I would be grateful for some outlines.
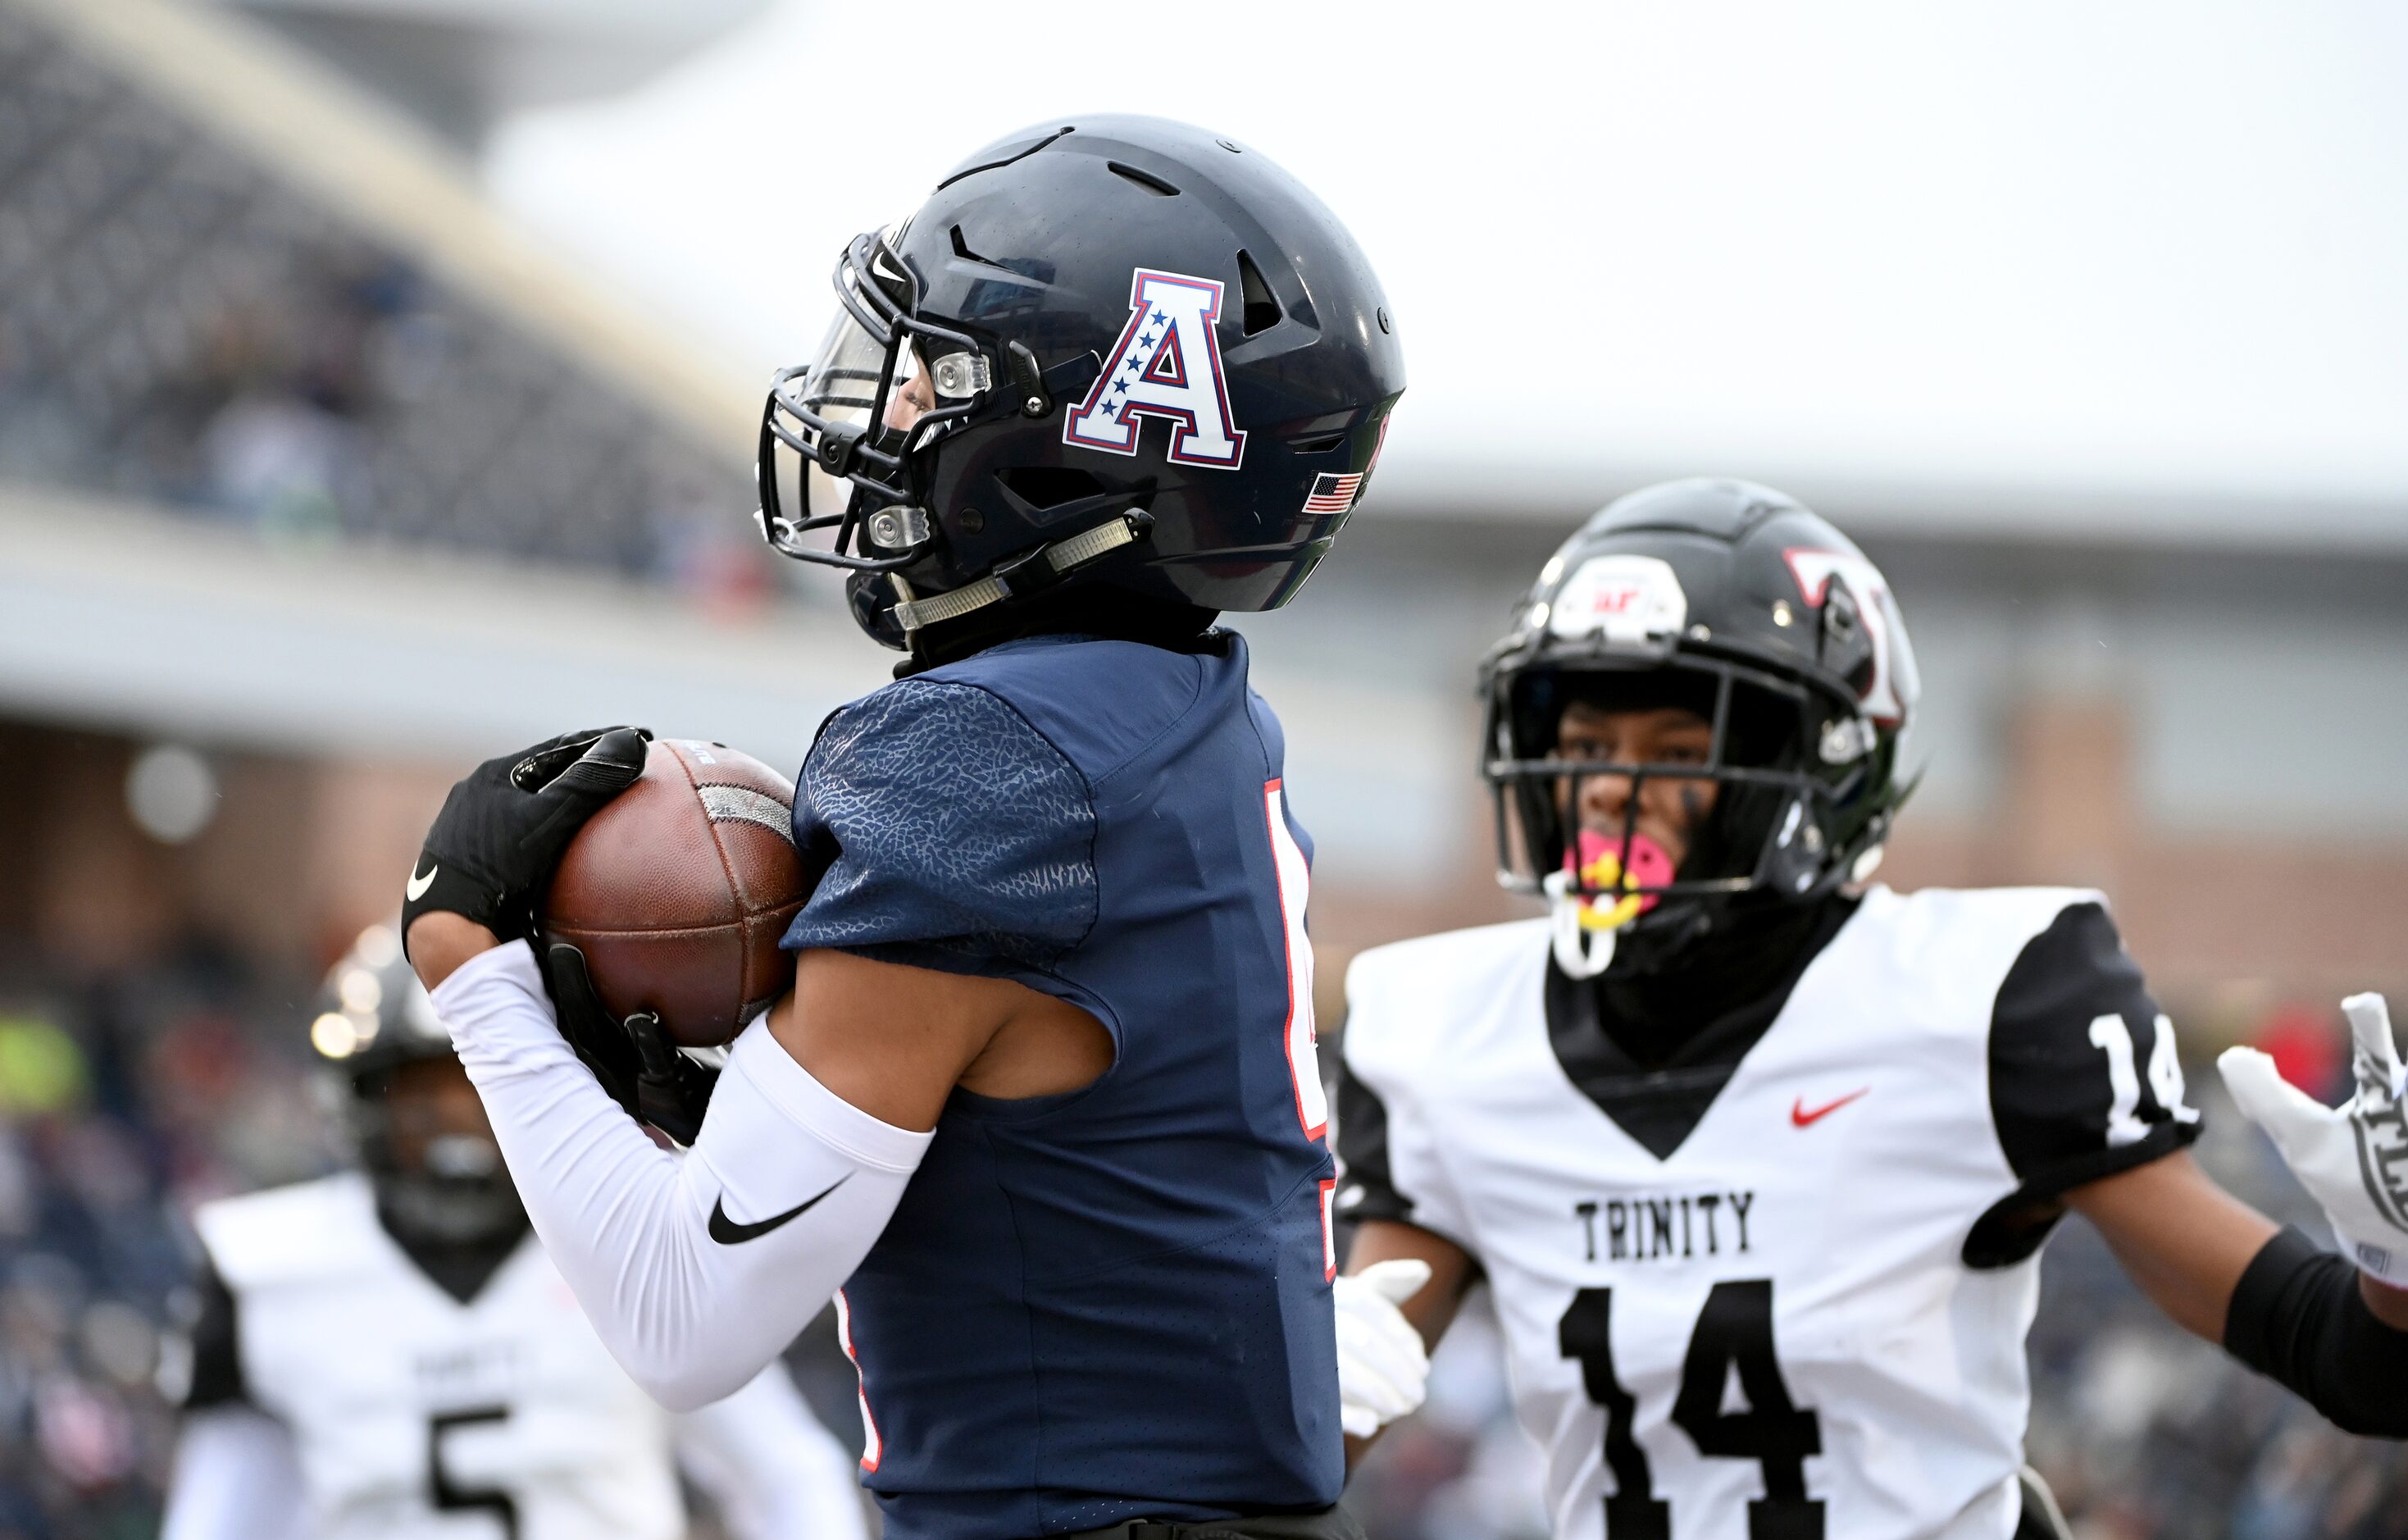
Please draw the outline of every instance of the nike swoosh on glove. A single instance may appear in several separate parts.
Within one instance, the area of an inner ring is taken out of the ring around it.
[[[1369,1265],[1360,1273],[1333,1280],[1343,1432],[1367,1439],[1384,1425],[1419,1408],[1425,1398],[1430,1364],[1422,1338],[1398,1307],[1426,1284],[1432,1274],[1428,1263],[1415,1259],[1397,1259]]]
[[[569,842],[590,815],[638,779],[645,765],[650,731],[624,727],[564,734],[524,750],[486,761],[454,785],[432,826],[405,891],[404,942],[415,918],[428,912],[454,912],[488,928],[505,942],[533,935],[535,903]]]
[[[2363,1271],[2391,1287],[2408,1288],[2408,1080],[2391,1034],[2385,999],[2377,993],[2353,995],[2342,1003],[2353,1030],[2356,1095],[2340,1108],[2329,1108],[2282,1079],[2270,1057],[2252,1048],[2229,1048],[2218,1058],[2218,1068],[2240,1110],[2266,1131],[2300,1184],[2323,1205],[2344,1252]]]

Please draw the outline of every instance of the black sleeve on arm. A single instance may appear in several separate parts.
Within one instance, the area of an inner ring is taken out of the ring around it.
[[[1378,1094],[1353,1073],[1340,1055],[1336,1076],[1336,1148],[1341,1168],[1335,1207],[1337,1217],[1348,1223],[1381,1220],[1413,1223],[1413,1203],[1396,1189],[1389,1159],[1387,1109]]]
[[[2360,1292],[2358,1271],[2346,1259],[2324,1250],[2295,1228],[2286,1228],[2266,1244],[2248,1266],[2232,1293],[2224,1331],[2224,1346],[2234,1358],[2288,1388],[2344,1432],[2399,1439],[2408,1435],[2408,1333],[2391,1329],[2374,1316]]]
[[[2063,1215],[2062,1194],[2074,1187],[2148,1163],[2190,1144],[2199,1135],[2198,1113],[2184,1103],[2179,1067],[2158,1042],[2164,1016],[2100,903],[2071,903],[2024,948],[2000,986],[1993,1008],[1988,1047],[1989,1098],[1998,1138],[2020,1187],[1976,1221],[1964,1245],[1963,1260],[1977,1269],[2011,1265],[2031,1256]],[[2103,1017],[2121,1027],[2113,1049],[2093,1035]],[[2161,1062],[2172,1069],[2171,1097],[2165,1096],[2151,1067]],[[2118,1079],[2128,1073],[2128,1086],[2119,1097]]]
[[[198,1310],[190,1333],[192,1358],[189,1385],[180,1403],[183,1410],[194,1411],[228,1403],[247,1403],[250,1399],[240,1362],[236,1303],[230,1290],[213,1267],[205,1266],[197,1284]]]

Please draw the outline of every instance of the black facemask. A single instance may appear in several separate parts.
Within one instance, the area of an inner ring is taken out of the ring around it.
[[[430,1246],[474,1246],[520,1236],[529,1224],[521,1199],[490,1140],[454,1136],[434,1141],[427,1153],[426,1169],[412,1172],[384,1171],[374,1173],[380,1211],[395,1238]]]
[[[348,1115],[362,1162],[375,1186],[379,1215],[388,1231],[408,1248],[485,1248],[513,1245],[529,1227],[523,1205],[491,1135],[452,1134],[430,1139],[419,1162],[406,1167],[395,1149],[380,1077],[372,1074],[354,1081]]]

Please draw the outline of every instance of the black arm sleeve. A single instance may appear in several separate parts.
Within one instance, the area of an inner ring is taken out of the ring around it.
[[[1378,1095],[1353,1072],[1340,1055],[1336,1080],[1336,1147],[1340,1165],[1340,1177],[1335,1206],[1337,1216],[1349,1223],[1378,1219],[1412,1223],[1413,1204],[1397,1190],[1389,1159],[1387,1109]]]
[[[2073,1187],[2153,1161],[2187,1145],[2199,1136],[2199,1114],[2186,1103],[2170,1026],[2101,904],[2070,904],[2024,948],[2000,986],[1994,1002],[1988,1049],[1989,1098],[1998,1138],[2020,1187],[1976,1222],[1964,1246],[1968,1265],[1993,1268],[2021,1261],[2038,1248],[2063,1212],[2061,1196]]]
[[[236,1303],[230,1290],[213,1267],[206,1266],[197,1284],[198,1310],[190,1331],[192,1358],[190,1382],[181,1404],[188,1411],[251,1400],[240,1363]]]
[[[2408,1333],[2391,1329],[2374,1316],[2360,1292],[2358,1270],[2344,1259],[2324,1250],[2295,1228],[2285,1228],[2259,1251],[2239,1281],[2229,1307],[2223,1345],[2236,1359],[2293,1390],[2337,1427],[2351,1433],[2401,1439],[2408,1433]]]

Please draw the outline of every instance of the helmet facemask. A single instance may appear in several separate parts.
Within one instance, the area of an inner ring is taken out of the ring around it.
[[[1024,345],[1005,344],[915,313],[918,284],[895,251],[895,230],[857,236],[839,259],[832,280],[840,307],[814,363],[780,371],[765,402],[757,454],[760,530],[772,548],[796,559],[859,572],[894,573],[926,555],[937,534],[936,521],[923,505],[911,460],[917,453],[968,422],[1018,412],[1039,417],[1051,408],[1033,356]],[[781,444],[801,457],[802,517],[790,517],[783,505],[776,450]]]
[[[1040,522],[1062,525],[1062,536],[996,565],[983,574],[941,580],[933,593],[917,593],[905,569],[960,560],[930,500],[936,446],[967,429],[1005,420],[1045,418],[1061,395],[1092,382],[1098,364],[1090,351],[1045,370],[1025,343],[919,313],[918,283],[896,249],[905,231],[857,237],[839,261],[833,281],[840,305],[816,364],[780,372],[765,405],[758,447],[759,526],[767,541],[783,555],[848,571],[848,602],[865,630],[886,644],[909,650],[913,631],[1051,588],[1064,576],[1141,539],[1151,523],[1141,509],[1152,487],[1109,488],[1044,509]],[[786,514],[777,450],[781,445],[798,454],[803,517]],[[1082,530],[1079,523],[1089,514],[1119,515]]]
[[[1864,765],[1823,763],[1818,745],[1835,738],[1829,724],[1856,715],[1853,700],[1747,664],[1680,648],[1639,658],[1602,652],[1492,666],[1485,775],[1497,802],[1500,873],[1511,886],[1545,896],[1551,908],[1555,961],[1569,976],[1601,974],[1618,954],[1643,970],[1661,965],[1745,906],[1816,899],[1844,882],[1879,832],[1849,813],[1868,781]],[[1557,751],[1562,713],[1577,703],[1610,712],[1677,707],[1711,724],[1711,743],[1702,761],[1570,760]],[[1661,781],[1713,790],[1713,806],[1694,813],[1678,862],[1641,828],[1642,802]],[[1584,791],[1604,776],[1625,783],[1619,818],[1584,822]]]
[[[351,1081],[349,1122],[363,1163],[375,1187],[379,1208],[396,1232],[418,1244],[444,1246],[472,1245],[515,1236],[526,1227],[524,1208],[492,1134],[397,1129],[392,1085],[394,1070],[361,1073]],[[416,1148],[415,1159],[402,1155],[404,1144]]]

